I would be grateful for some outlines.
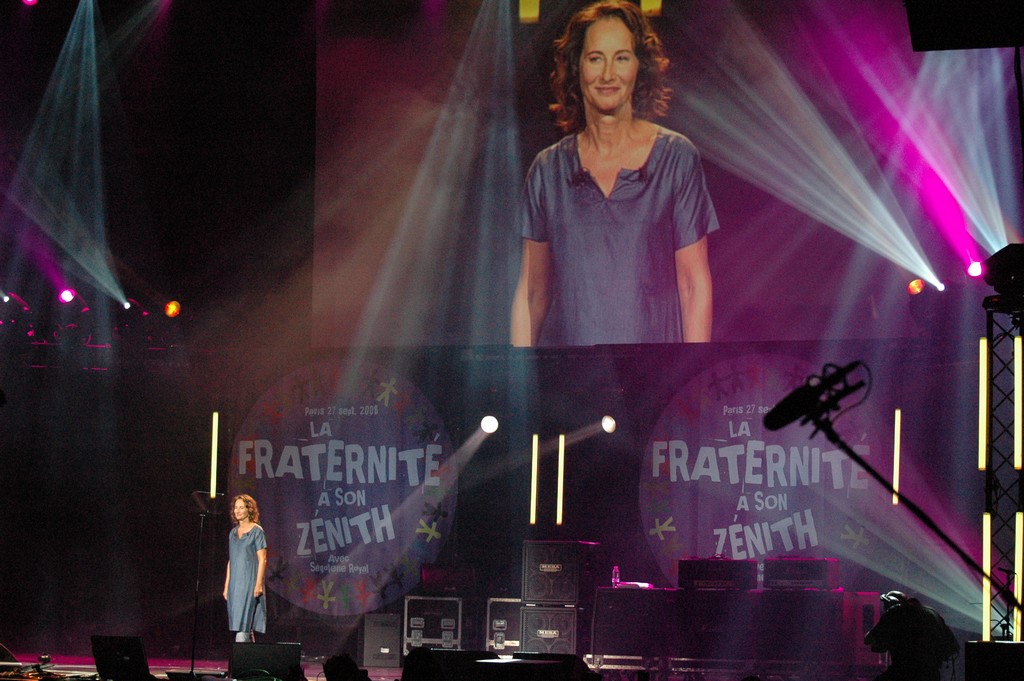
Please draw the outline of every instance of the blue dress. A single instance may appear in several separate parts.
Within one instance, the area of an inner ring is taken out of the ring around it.
[[[258,569],[257,551],[268,548],[265,533],[259,525],[255,525],[252,529],[241,537],[237,537],[237,527],[231,529],[229,536],[229,551],[230,579],[228,585],[227,609],[230,631],[252,631],[266,633],[266,597],[261,597],[257,605],[253,595]]]
[[[540,331],[539,345],[556,346],[678,342],[682,340],[682,325],[675,267],[675,251],[694,243],[718,228],[718,221],[707,189],[698,151],[684,135],[660,127],[647,160],[639,170],[621,170],[611,194],[607,198],[580,162],[576,135],[569,135],[537,155],[530,169],[518,214],[519,234],[526,239],[549,243],[551,255],[551,305]]]

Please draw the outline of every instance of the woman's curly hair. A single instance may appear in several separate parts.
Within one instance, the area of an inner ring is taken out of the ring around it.
[[[667,113],[670,89],[663,85],[662,78],[669,64],[660,39],[638,6],[626,0],[601,0],[577,12],[569,22],[563,34],[555,43],[555,69],[551,75],[551,84],[556,102],[549,107],[555,113],[557,126],[565,133],[575,133],[583,130],[586,126],[580,84],[580,61],[586,32],[594,22],[607,18],[619,18],[633,35],[634,51],[639,61],[639,71],[632,98],[633,111],[637,117],[647,119],[663,116]]]
[[[232,508],[238,500],[243,501],[248,512],[248,519],[252,522],[258,524],[260,516],[257,503],[253,497],[247,494],[242,494],[234,497],[232,501]],[[238,524],[237,519],[234,524]]]

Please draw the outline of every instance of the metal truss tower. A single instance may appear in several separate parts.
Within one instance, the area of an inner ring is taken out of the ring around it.
[[[985,473],[985,506],[983,522],[983,568],[987,576],[983,581],[983,640],[1021,640],[1021,612],[1012,605],[1021,601],[1022,544],[1024,532],[1024,474],[1021,457],[1024,444],[1024,390],[1024,353],[1022,349],[1021,328],[1024,315],[1024,297],[995,295],[984,300],[987,317],[987,333],[981,344],[979,382],[979,468]]]

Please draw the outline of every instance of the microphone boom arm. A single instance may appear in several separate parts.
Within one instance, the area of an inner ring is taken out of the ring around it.
[[[992,583],[998,583],[968,554],[949,537],[928,514],[909,498],[896,490],[888,479],[876,470],[838,435],[829,416],[829,412],[839,410],[839,400],[861,388],[865,384],[861,381],[855,384],[845,386],[829,393],[829,398],[820,402],[820,408],[811,409],[801,420],[801,426],[811,422],[815,428],[811,435],[812,439],[818,431],[823,433],[829,441],[838,447],[850,458],[891,494],[896,495],[911,513],[927,527],[939,539],[958,556],[963,563],[973,572]],[[1013,593],[1008,590],[999,590],[1013,609],[1024,609]]]

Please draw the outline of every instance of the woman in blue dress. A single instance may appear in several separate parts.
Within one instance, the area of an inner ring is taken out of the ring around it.
[[[517,346],[568,346],[628,343],[706,342],[712,337],[712,282],[708,259],[707,235],[719,227],[696,148],[688,138],[648,120],[667,113],[668,89],[661,84],[668,62],[659,39],[638,6],[626,0],[601,0],[576,13],[555,45],[556,67],[551,79],[557,103],[551,106],[565,138],[538,154],[528,174],[517,219],[523,246],[520,277],[511,309],[511,343]]]
[[[259,511],[256,501],[249,495],[244,494],[234,497],[232,505],[232,515],[235,525],[229,535],[229,556],[223,595],[226,600],[230,631],[236,632],[235,642],[254,642],[255,632],[266,633],[266,603],[263,597],[267,558],[267,541],[263,529],[259,524]]]

